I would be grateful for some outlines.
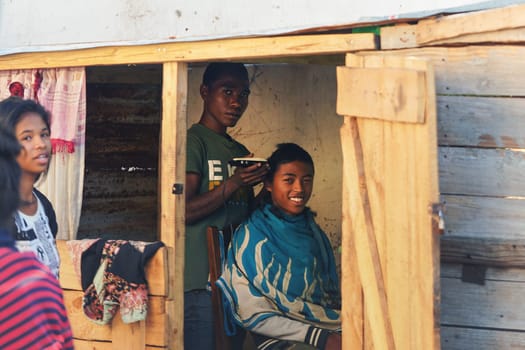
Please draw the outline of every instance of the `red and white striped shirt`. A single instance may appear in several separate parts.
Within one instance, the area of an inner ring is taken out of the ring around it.
[[[38,261],[33,253],[21,253],[12,246],[8,245],[0,245],[0,349],[4,350],[59,349],[74,349],[71,329],[65,308],[62,290],[58,281],[48,268]]]

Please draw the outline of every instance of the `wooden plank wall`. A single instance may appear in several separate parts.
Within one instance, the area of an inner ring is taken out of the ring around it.
[[[151,241],[157,239],[157,213],[158,159],[161,104],[162,66],[136,66],[87,67],[87,109],[85,178],[82,211],[77,238],[92,238],[96,237]]]
[[[124,324],[118,311],[110,324],[99,325],[91,321],[84,315],[82,307],[83,293],[79,277],[75,271],[69,250],[65,241],[59,240],[57,244],[61,258],[60,275],[60,283],[63,289],[65,303],[72,329],[76,349],[83,350],[145,349],[149,350],[158,349],[166,349],[168,343],[166,327],[167,321],[166,307],[167,287],[167,247],[160,248],[147,264],[145,268],[146,278],[148,282],[148,299],[146,320],[129,324]]]
[[[438,89],[439,143],[440,180],[441,190],[446,209],[445,218],[445,237],[466,237],[484,241],[491,245],[508,240],[525,240],[525,184],[522,177],[525,172],[525,99],[525,87],[518,85],[515,76],[525,71],[523,59],[525,46],[496,46],[480,47],[470,46],[463,48],[442,50],[440,55],[443,69]],[[442,294],[442,337],[443,349],[508,349],[525,347],[525,320],[521,316],[525,311],[520,300],[525,283],[525,270],[493,267],[489,263],[485,265],[461,264],[444,262],[442,266],[441,280]],[[470,247],[465,243],[463,247],[468,256]],[[509,256],[510,249],[501,253]]]
[[[519,262],[523,252],[518,245],[508,242],[525,242],[525,182],[521,180],[525,171],[525,98],[525,87],[517,77],[525,72],[525,45],[499,45],[479,46],[469,45],[464,47],[435,47],[381,52],[385,54],[399,54],[429,58],[435,65],[437,95],[440,191],[445,207],[445,234],[442,239],[441,290],[441,336],[443,349],[512,349],[525,347],[525,305],[521,302],[525,281],[524,264]],[[448,249],[452,247],[460,251],[452,254]]]

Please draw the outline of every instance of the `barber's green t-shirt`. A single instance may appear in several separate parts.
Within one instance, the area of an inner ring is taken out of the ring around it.
[[[207,217],[195,223],[186,226],[185,247],[185,262],[184,283],[185,291],[205,288],[208,280],[208,265],[206,235],[206,227],[212,225],[221,228],[230,224],[239,224],[249,213],[249,205],[253,197],[253,189],[249,187],[241,187],[228,199],[226,204]],[[241,157],[249,154],[247,148],[227,135],[221,135],[200,124],[194,124],[187,132],[187,157],[186,172],[200,173],[201,179],[199,194],[207,192],[218,186],[232,174],[232,167],[228,165],[228,161],[235,157]]]

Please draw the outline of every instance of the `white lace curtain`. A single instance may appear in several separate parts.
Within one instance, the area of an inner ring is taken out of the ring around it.
[[[57,69],[43,69],[0,71],[0,96],[3,100],[11,95],[38,100],[51,114],[51,139],[53,147],[53,155],[48,174],[44,180],[39,182],[37,186],[49,199],[52,203],[56,212],[59,229],[57,239],[76,239],[81,210],[84,172],[86,101],[85,74],[84,68],[59,68]]]

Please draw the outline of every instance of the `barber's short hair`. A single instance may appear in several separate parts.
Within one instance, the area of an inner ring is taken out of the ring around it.
[[[207,66],[203,76],[202,84],[206,86],[210,86],[212,84],[225,74],[237,76],[248,81],[248,72],[244,64],[240,63],[230,62],[212,62]]]
[[[0,228],[6,229],[11,226],[6,223],[12,220],[12,215],[17,209],[20,203],[19,190],[19,184],[21,171],[16,159],[20,151],[21,147],[14,135],[0,126]]]

